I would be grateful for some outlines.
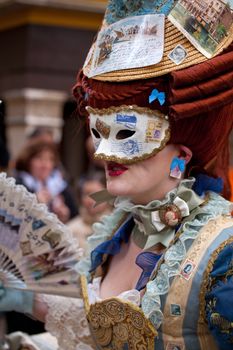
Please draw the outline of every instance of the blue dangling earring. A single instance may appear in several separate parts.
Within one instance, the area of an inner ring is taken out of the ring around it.
[[[185,160],[183,159],[177,158],[179,157],[174,157],[171,163],[170,168],[170,177],[174,178],[179,179],[181,178],[182,174],[185,170]]]

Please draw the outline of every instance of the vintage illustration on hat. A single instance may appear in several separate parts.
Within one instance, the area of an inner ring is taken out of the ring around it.
[[[106,12],[103,23],[96,40],[91,49],[84,65],[84,75],[100,80],[109,81],[124,81],[154,77],[163,75],[174,70],[181,69],[204,61],[217,55],[233,41],[233,3],[226,0],[181,0],[175,1],[167,0],[139,1],[118,1],[110,0]]]

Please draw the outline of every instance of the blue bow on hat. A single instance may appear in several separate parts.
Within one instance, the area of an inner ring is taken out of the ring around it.
[[[156,89],[153,89],[149,97],[149,103],[151,103],[155,100],[158,99],[158,100],[161,106],[162,105],[165,103],[165,94],[164,92],[160,92]]]

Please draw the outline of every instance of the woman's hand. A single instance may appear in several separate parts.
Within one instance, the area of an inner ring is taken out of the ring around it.
[[[6,312],[7,311],[16,311],[22,313],[26,313],[32,315],[33,311],[34,297],[34,293],[30,291],[22,290],[18,290],[10,288],[6,288],[4,287],[2,282],[0,282],[0,311]]]
[[[48,311],[48,306],[43,300],[43,294],[36,294],[30,291],[22,290],[18,290],[11,288],[5,288],[0,280],[0,312],[14,311],[26,314],[42,322],[45,322],[46,315]]]
[[[48,190],[44,188],[42,189],[36,193],[38,201],[41,203],[44,203],[48,205],[49,203],[52,199],[52,198]]]
[[[51,209],[58,217],[63,223],[65,223],[69,220],[70,216],[70,211],[68,207],[65,204],[62,198],[63,197],[58,196],[54,198],[52,202]]]

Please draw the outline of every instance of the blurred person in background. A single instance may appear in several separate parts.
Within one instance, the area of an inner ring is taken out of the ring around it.
[[[6,146],[6,145],[2,139],[1,137],[0,139],[0,172],[8,172],[9,165],[10,159],[10,154]]]
[[[74,218],[67,224],[70,229],[77,238],[78,238],[80,246],[86,251],[87,247],[87,237],[91,235],[93,231],[92,225],[96,222],[100,221],[103,216],[108,214],[112,211],[112,207],[109,203],[105,202],[95,206],[95,200],[91,198],[91,194],[105,189],[106,185],[105,175],[104,171],[96,171],[96,172],[86,176],[79,182],[78,191],[78,197],[80,205],[79,210],[80,214]]]
[[[31,141],[41,141],[55,143],[55,140],[52,128],[51,128],[44,126],[37,126],[39,127],[35,127],[27,136],[27,140],[30,142]]]
[[[89,162],[87,171],[87,175],[91,175],[96,173],[97,172],[105,171],[104,170],[104,161],[95,159],[94,157],[95,149],[92,137],[93,136],[89,135],[86,140],[85,143],[85,147],[87,154]]]
[[[78,214],[77,203],[71,190],[61,171],[58,167],[60,161],[56,145],[51,142],[39,140],[33,140],[25,145],[18,155],[15,162],[15,171],[14,175],[18,184],[22,184],[31,192],[36,194],[39,202],[46,204],[51,212],[55,213],[62,222],[65,223]]]

